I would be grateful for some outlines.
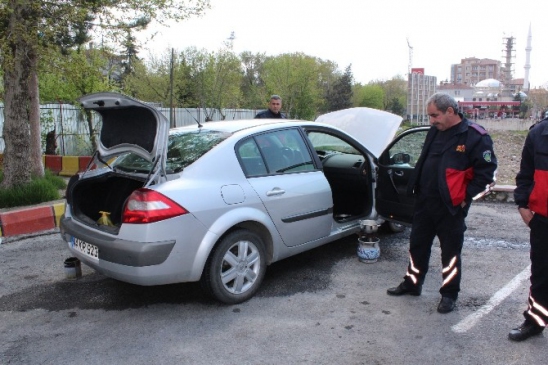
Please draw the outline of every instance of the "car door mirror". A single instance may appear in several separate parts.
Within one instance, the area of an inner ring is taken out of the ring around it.
[[[391,158],[391,164],[399,164],[397,165],[404,164],[409,164],[411,160],[411,156],[409,154],[405,153],[395,153]]]

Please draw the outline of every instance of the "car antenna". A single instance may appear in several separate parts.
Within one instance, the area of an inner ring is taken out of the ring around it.
[[[184,108],[192,117],[196,122],[197,123],[199,128],[202,128],[203,126],[200,122],[192,113],[192,112],[189,111],[188,108],[184,107]]]

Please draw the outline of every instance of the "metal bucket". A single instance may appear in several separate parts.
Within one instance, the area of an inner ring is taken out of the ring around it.
[[[79,259],[75,257],[68,257],[64,262],[64,267],[65,275],[67,279],[77,279],[81,277],[82,275],[81,267],[81,263]]]

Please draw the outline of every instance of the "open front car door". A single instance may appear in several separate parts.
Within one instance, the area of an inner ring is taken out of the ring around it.
[[[407,186],[421,152],[429,127],[416,127],[399,134],[378,159],[378,178],[376,192],[376,207],[379,214],[385,219],[399,223],[410,224],[412,220],[415,197],[407,194]]]

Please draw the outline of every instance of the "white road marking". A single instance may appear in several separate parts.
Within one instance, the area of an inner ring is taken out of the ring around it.
[[[487,314],[503,301],[510,294],[521,285],[521,283],[529,278],[531,266],[529,265],[502,288],[491,297],[490,300],[477,311],[471,314],[452,327],[452,331],[459,333],[465,332],[472,328],[483,316]]]

